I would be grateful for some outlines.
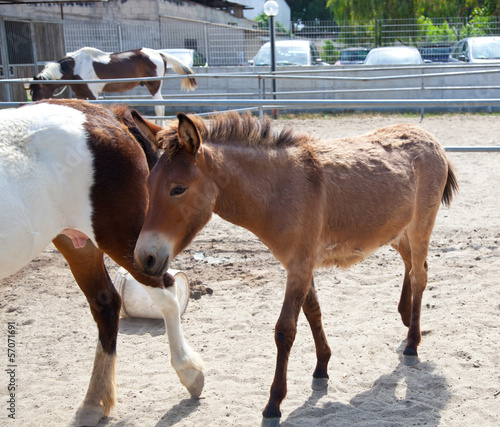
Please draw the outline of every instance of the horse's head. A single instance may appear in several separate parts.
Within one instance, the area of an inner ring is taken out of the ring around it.
[[[215,204],[217,193],[216,186],[206,173],[206,157],[199,132],[194,121],[184,114],[179,112],[178,117],[179,121],[178,126],[165,130],[163,135],[165,152],[148,177],[149,205],[143,227],[135,248],[135,261],[139,269],[150,276],[161,276],[168,268],[170,260],[183,250],[210,219]]]
[[[73,78],[73,71],[75,63],[74,59],[70,57],[66,57],[56,62],[48,62],[40,73],[32,79],[35,83],[30,84],[31,97],[33,101],[38,101],[44,99],[51,99],[55,90],[64,85],[52,84],[46,84],[40,83],[40,81],[47,80],[68,80]]]
[[[46,80],[37,76],[32,79],[35,83],[31,83],[29,87],[30,87],[31,97],[33,101],[39,101],[43,99],[49,99],[53,97],[54,90],[56,89],[56,86],[52,85],[37,83],[40,81]]]

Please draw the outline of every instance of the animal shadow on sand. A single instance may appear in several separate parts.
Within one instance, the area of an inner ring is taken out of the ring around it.
[[[120,334],[141,336],[148,335],[153,337],[160,336],[165,334],[165,327],[163,319],[157,319],[135,318],[124,317],[120,318],[119,331]]]
[[[450,397],[450,391],[445,378],[435,372],[437,367],[430,361],[420,363],[414,367],[405,366],[400,355],[400,362],[392,372],[380,376],[369,390],[362,392],[351,398],[348,404],[336,401],[336,392],[332,393],[333,397],[327,398],[328,389],[313,391],[311,395],[303,405],[292,412],[280,425],[286,427],[311,425],[318,425],[330,427],[351,426],[391,426],[414,425],[439,426],[441,417],[440,413],[448,404]],[[403,341],[396,352],[401,355],[407,341]],[[311,420],[309,424],[304,424],[305,420]]]

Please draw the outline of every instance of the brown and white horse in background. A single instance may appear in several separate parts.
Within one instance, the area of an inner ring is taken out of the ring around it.
[[[325,384],[328,378],[327,367],[331,354],[322,325],[320,308],[313,283],[313,269],[335,266],[347,267],[364,259],[382,245],[390,244],[400,253],[406,267],[398,310],[404,324],[409,327],[403,361],[409,365],[417,363],[417,347],[421,340],[420,321],[422,295],[427,283],[427,256],[430,238],[440,203],[448,205],[458,187],[452,168],[444,150],[433,136],[417,126],[407,124],[387,127],[359,137],[324,141],[288,130],[275,135],[268,119],[261,125],[256,118],[231,113],[214,117],[210,129],[201,119],[178,114],[179,122],[157,136],[166,150],[148,177],[150,201],[144,224],[135,249],[135,260],[141,271],[152,277],[161,277],[174,257],[185,248],[209,220],[213,212],[232,223],[245,227],[259,237],[286,269],[287,281],[283,307],[275,328],[275,340],[278,352],[276,368],[269,401],[263,413],[265,424],[274,424],[281,415],[280,405],[286,394],[286,376],[289,353],[295,338],[298,317],[301,307],[310,325],[316,346],[317,364],[313,376],[318,385]]]
[[[115,380],[116,346],[121,300],[102,262],[104,253],[130,272],[144,287],[163,314],[171,353],[171,362],[181,381],[193,396],[199,396],[203,387],[202,360],[183,339],[174,279],[169,275],[147,276],[137,269],[133,260],[133,250],[143,223],[148,202],[147,177],[158,157],[155,134],[160,128],[143,120],[137,113],[122,106],[110,109],[78,100],[50,100],[0,112],[0,279],[15,273],[42,251],[51,241],[67,260],[76,281],[86,297],[98,329],[98,340],[93,369],[87,393],[73,421],[73,425],[96,425],[115,405]]]
[[[188,75],[193,74],[192,70],[181,61],[173,56],[153,49],[145,48],[113,53],[107,53],[95,48],[85,47],[71,53],[57,62],[49,62],[41,72],[34,78],[30,88],[33,101],[51,98],[55,90],[64,85],[50,84],[44,84],[39,81],[46,80],[90,80],[153,77],[164,77],[168,63],[177,74]],[[96,100],[100,92],[123,92],[132,89],[140,84],[144,84],[154,99],[162,100],[162,79],[142,82],[138,81],[132,82],[69,84],[78,99]],[[181,81],[181,88],[189,91],[197,88],[197,80],[192,77],[187,77]],[[164,116],[164,106],[155,106],[155,115]]]

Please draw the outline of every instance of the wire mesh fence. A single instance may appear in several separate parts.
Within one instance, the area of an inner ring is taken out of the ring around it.
[[[120,23],[115,25],[103,24],[82,24],[64,23],[64,33],[67,52],[74,51],[84,46],[92,46],[108,52],[145,47],[158,49],[173,48],[193,49],[203,57],[206,64],[214,66],[229,66],[246,64],[269,38],[269,29],[260,23],[258,29],[227,25],[162,16],[157,25],[135,25]],[[500,17],[453,18],[428,18],[422,17],[418,19],[357,21],[326,21],[292,22],[290,30],[278,25],[276,32],[277,39],[299,38],[313,40],[326,62],[333,63],[338,60],[342,49],[352,47],[364,47],[368,48],[401,44],[414,46],[424,49],[432,47],[437,48],[448,48],[447,54],[455,42],[466,37],[496,35],[500,35]],[[436,59],[443,58],[443,52],[430,52],[437,55]]]

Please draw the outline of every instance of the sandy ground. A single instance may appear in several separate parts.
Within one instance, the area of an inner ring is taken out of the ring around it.
[[[288,395],[282,406],[282,426],[438,426],[500,426],[500,292],[500,153],[450,153],[462,189],[450,207],[440,209],[429,252],[429,285],[424,295],[422,318],[423,339],[419,348],[420,364],[409,368],[400,362],[407,330],[400,321],[397,307],[404,269],[398,254],[387,247],[351,269],[317,272],[315,280],[324,315],[325,329],[333,351],[328,389],[318,393],[310,388],[315,361],[313,341],[304,316],[300,316],[298,335],[290,357]],[[186,338],[206,362],[206,384],[201,400],[191,400],[172,368],[162,321],[126,318],[119,325],[117,378],[119,393],[116,410],[98,426],[259,426],[273,376],[276,352],[272,333],[283,299],[285,272],[265,246],[245,230],[214,218],[188,249],[174,261],[172,267],[186,272],[191,281],[198,280],[215,292],[190,302],[182,322]],[[21,272],[0,282],[0,325],[3,337],[0,353],[0,426],[66,426],[84,395],[90,375],[96,340],[96,329],[84,297],[78,289],[64,260],[51,246]],[[500,116],[452,115],[425,118],[421,126],[435,134],[444,145],[500,145]],[[349,117],[280,121],[278,126],[285,124],[327,138],[359,134],[384,125],[405,122],[419,123],[418,117],[353,115]],[[7,419],[7,322],[16,323],[17,384],[16,421]],[[112,278],[118,268],[109,262]]]

